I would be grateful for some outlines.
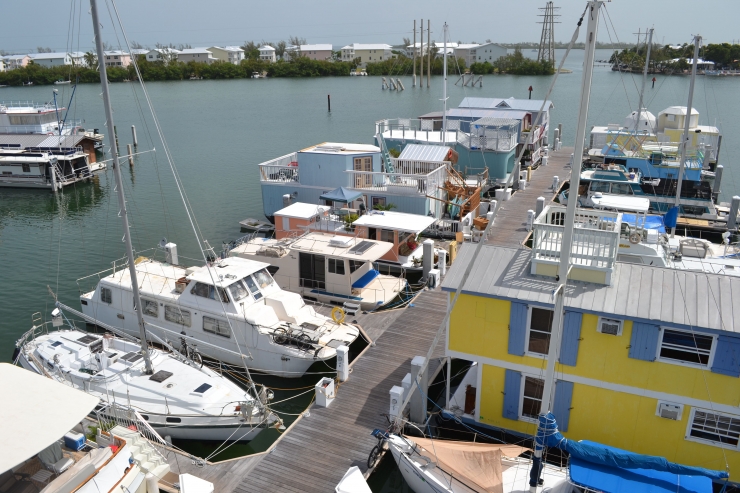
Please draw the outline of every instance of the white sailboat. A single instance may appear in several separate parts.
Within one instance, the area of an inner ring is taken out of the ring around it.
[[[99,398],[103,403],[112,404],[119,400],[145,414],[153,428],[175,438],[247,441],[255,437],[260,431],[278,420],[266,407],[266,398],[258,401],[256,387],[251,383],[252,395],[224,377],[185,360],[178,355],[149,349],[147,341],[147,325],[142,315],[146,307],[141,298],[129,228],[127,207],[115,143],[111,142],[112,159],[124,236],[133,298],[129,298],[137,324],[139,340],[133,343],[112,335],[100,336],[84,333],[71,326],[50,332],[47,324],[36,325],[18,341],[14,358],[24,367]],[[105,64],[99,64],[103,99],[108,129],[114,127]],[[98,59],[102,59],[103,49],[96,0],[90,0]],[[63,326],[62,313],[57,309],[53,314],[55,327]],[[103,328],[115,333],[118,329],[102,324]]]

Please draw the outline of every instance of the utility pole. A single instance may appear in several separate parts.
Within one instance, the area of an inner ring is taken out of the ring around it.
[[[428,38],[427,49],[428,54],[427,75],[427,88],[431,87],[430,86],[431,64],[431,42],[430,31],[431,33],[430,25],[430,21],[428,18],[427,31]]]
[[[413,41],[412,49],[413,53],[413,87],[416,87],[416,31],[416,20],[414,20]]]
[[[539,8],[545,13],[538,15],[544,19],[540,23],[543,25],[538,53],[537,61],[547,61],[555,65],[554,44],[554,23],[560,23],[555,21],[555,17],[561,17],[553,12],[561,9],[558,7],[554,7],[553,1],[548,1],[545,8]]]
[[[424,45],[423,40],[424,42],[423,29],[423,17],[420,24],[420,82],[419,87],[423,87],[424,75]]]

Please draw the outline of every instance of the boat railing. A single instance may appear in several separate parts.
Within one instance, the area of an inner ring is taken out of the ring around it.
[[[441,167],[451,165],[452,163],[448,161],[434,161],[414,160],[394,158],[391,158],[394,168],[394,174],[398,173],[407,175],[420,174],[426,175]]]
[[[613,212],[581,209],[576,211],[571,250],[571,263],[598,269],[612,269],[617,255],[621,225],[621,214]],[[560,261],[566,211],[566,207],[550,205],[546,207],[540,215],[535,219],[533,227],[532,259],[556,264]]]
[[[387,139],[417,140],[431,142],[442,142],[442,119],[423,119],[397,118],[377,121],[375,125],[376,130],[375,135],[381,135]],[[446,141],[450,143],[454,143],[454,133],[459,127],[459,122],[456,120],[448,120]]]
[[[36,102],[29,100],[12,100],[8,101],[0,101],[0,112],[4,112],[4,109],[11,108],[27,108],[33,110],[51,110],[55,109],[53,102],[41,103]],[[60,111],[64,109],[66,110],[66,107],[59,106],[61,107],[56,108]]]
[[[426,174],[412,174],[373,172],[347,170],[344,172],[349,174],[349,187],[356,189],[368,189],[408,195],[436,195],[438,188],[443,186],[445,180],[447,175],[447,166],[441,166]]]
[[[502,152],[508,152],[517,147],[517,133],[504,129],[481,127],[477,133],[468,133],[461,130],[457,130],[456,139],[457,143],[471,150],[493,151]]]
[[[265,182],[298,182],[298,172],[297,151],[263,163],[259,164],[260,176],[260,181]]]
[[[33,314],[33,324],[31,328],[23,334],[21,336],[16,342],[16,348],[20,348],[30,342],[34,341],[37,337],[49,334],[49,327],[52,323],[51,321],[41,322],[40,313],[38,312]]]

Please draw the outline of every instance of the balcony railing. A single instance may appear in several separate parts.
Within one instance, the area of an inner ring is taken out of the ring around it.
[[[375,125],[376,129],[376,135],[381,134],[386,139],[417,140],[415,141],[442,143],[444,137],[444,142],[455,143],[455,131],[459,123],[455,120],[447,120],[448,125],[446,135],[442,135],[442,119],[421,119],[397,118],[377,121]]]
[[[575,220],[571,250],[571,264],[602,270],[609,270],[613,268],[616,258],[621,227],[621,213],[591,210],[577,210]],[[566,208],[562,206],[547,206],[536,219],[534,225],[532,253],[533,260],[550,263],[559,263],[561,256],[561,247],[564,230]]]
[[[261,182],[295,182],[299,181],[297,157],[297,153],[294,152],[266,162],[259,165]]]
[[[427,174],[411,174],[355,171],[354,170],[346,171],[350,176],[350,180],[349,187],[356,189],[369,189],[407,195],[436,195],[439,188],[443,186],[447,173],[447,166],[441,166]]]
[[[516,133],[507,130],[491,128],[481,128],[479,134],[467,133],[457,129],[456,142],[471,150],[479,150],[503,152],[508,152],[517,147],[517,137]]]

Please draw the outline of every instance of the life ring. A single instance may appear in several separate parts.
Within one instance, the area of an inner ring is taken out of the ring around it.
[[[331,316],[335,323],[340,324],[344,322],[346,315],[343,309],[342,308],[337,306],[338,307],[334,307],[331,313]]]
[[[641,234],[637,232],[634,232],[629,235],[629,239],[630,243],[635,244],[639,244],[642,238]]]

